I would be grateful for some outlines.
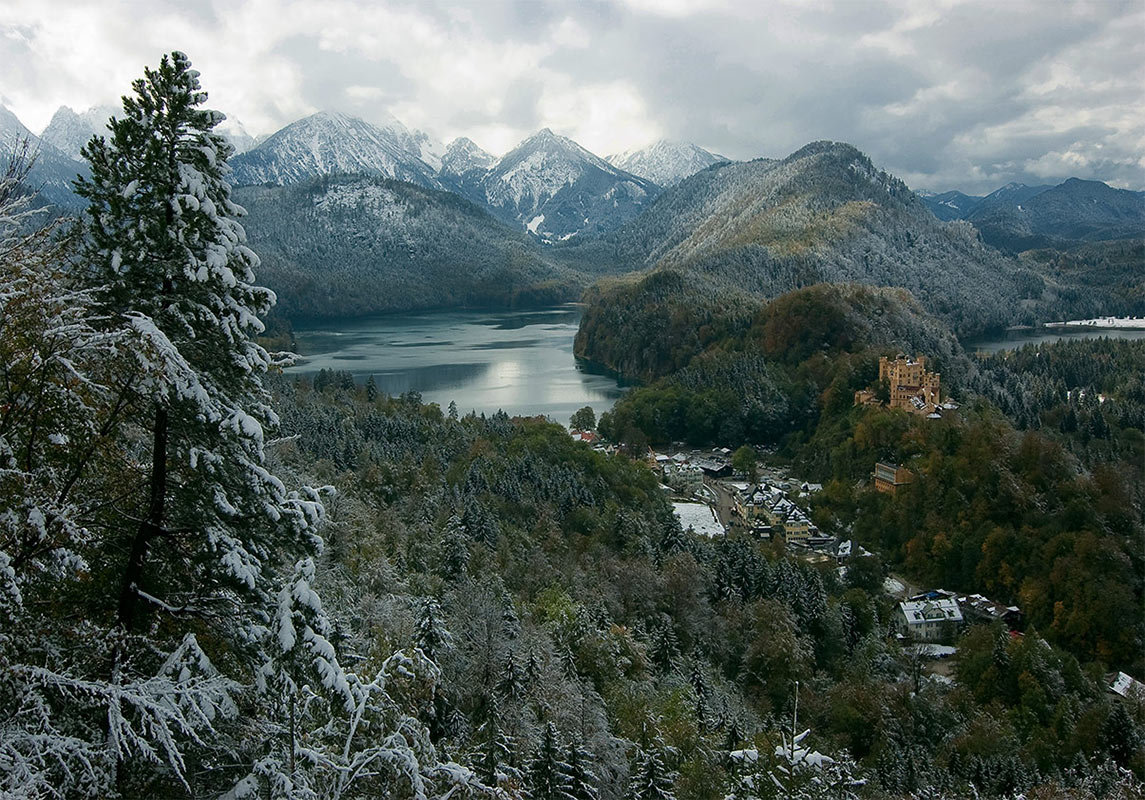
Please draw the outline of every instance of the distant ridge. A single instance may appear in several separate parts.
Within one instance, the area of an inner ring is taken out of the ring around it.
[[[421,141],[397,122],[384,129],[348,115],[323,111],[295,122],[278,131],[253,149],[232,159],[232,183],[236,185],[270,184],[285,185],[303,182],[323,175],[340,174],[366,174],[401,180],[429,188],[441,188],[435,169],[409,149]]]
[[[646,147],[608,156],[607,160],[616,167],[651,181],[662,187],[667,188],[711,165],[730,160],[690,143],[668,141],[662,139]]]

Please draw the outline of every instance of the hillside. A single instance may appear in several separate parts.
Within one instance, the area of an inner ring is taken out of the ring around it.
[[[966,217],[980,230],[984,241],[1005,251],[1015,253],[1032,249],[1050,247],[1067,247],[1076,243],[1106,241],[1145,237],[1145,194],[1114,188],[1102,182],[1072,178],[1054,187],[1036,187],[1042,190],[1023,199],[988,204],[984,201]]]
[[[610,237],[616,259],[639,268],[674,269],[719,288],[769,297],[820,281],[903,287],[913,294],[924,308],[948,321],[961,336],[1013,323],[1023,309],[1030,309],[1042,288],[1036,280],[1027,288],[1028,278],[1016,264],[983,245],[968,223],[941,223],[901,181],[877,169],[865,155],[850,145],[818,141],[781,160],[763,160],[714,166],[691,177],[664,193],[646,213]]]
[[[235,199],[249,211],[244,221],[250,245],[262,256],[259,279],[279,294],[278,312],[286,316],[351,316],[390,311],[470,305],[508,305],[563,301],[577,297],[583,278],[544,259],[538,246],[463,199],[449,193],[424,189],[407,183],[374,177],[326,176],[290,187],[245,187],[235,190]]]

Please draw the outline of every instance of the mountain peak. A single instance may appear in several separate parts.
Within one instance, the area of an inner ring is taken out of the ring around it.
[[[495,163],[496,159],[467,137],[460,137],[455,139],[446,147],[441,159],[440,173],[460,176],[472,170],[487,170]]]
[[[614,166],[651,181],[662,187],[672,186],[693,174],[714,164],[727,161],[724,157],[712,153],[691,143],[660,139],[649,146],[609,156],[607,160]]]
[[[342,112],[323,110],[288,125],[251,150],[232,160],[232,175],[235,185],[270,183],[283,185],[300,182],[320,175],[358,173],[395,178],[431,188],[440,188],[434,169],[420,157],[420,138],[401,125],[381,128]]]

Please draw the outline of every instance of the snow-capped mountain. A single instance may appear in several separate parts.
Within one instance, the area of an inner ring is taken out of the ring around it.
[[[237,118],[228,117],[214,129],[219,133],[233,146],[236,155],[246,152],[256,147],[258,142],[245,128]]]
[[[288,125],[277,132],[253,149],[232,159],[232,181],[236,186],[267,183],[282,185],[297,183],[320,175],[333,174],[367,174],[393,178],[432,188],[441,187],[435,177],[436,169],[409,148],[417,147],[419,154],[429,139],[412,134],[402,125],[400,131],[392,126],[384,129],[354,117],[334,112],[320,112]]]
[[[447,147],[441,159],[440,173],[461,176],[478,169],[483,173],[492,167],[497,162],[496,158],[466,137],[460,137],[452,141]]]
[[[60,106],[41,135],[42,140],[53,145],[70,158],[77,160],[81,159],[81,150],[93,136],[99,135],[104,136],[110,135],[107,127],[108,119],[116,115],[116,109],[109,106],[97,106],[79,113],[66,106]]]
[[[656,184],[619,169],[567,138],[544,129],[524,141],[502,158],[482,179],[479,187],[481,196],[493,212],[504,219],[523,225],[532,233],[543,239],[566,239],[583,231],[601,232],[613,229],[637,215],[661,190]]]
[[[29,176],[29,186],[35,189],[42,201],[69,209],[82,208],[83,202],[72,190],[72,183],[79,174],[89,174],[86,162],[76,161],[52,144],[36,136],[8,109],[0,104],[0,152],[8,154],[15,153],[23,141],[28,143],[30,152],[35,153],[35,162]]]
[[[608,156],[607,159],[613,166],[649,180],[664,188],[671,186],[709,166],[730,160],[690,143],[660,140],[646,147]]]
[[[419,130],[411,130],[395,117],[387,112],[383,111],[374,126],[387,134],[403,149],[419,158],[436,171],[440,170],[444,148],[442,144],[431,135]]]

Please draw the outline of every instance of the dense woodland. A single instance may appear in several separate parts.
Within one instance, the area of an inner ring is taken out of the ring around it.
[[[342,317],[394,311],[461,306],[534,306],[575,300],[588,279],[583,274],[553,262],[525,234],[491,218],[485,211],[456,195],[386,178],[358,176],[323,176],[299,185],[241,187],[235,196],[250,212],[244,223],[251,243],[263,260],[262,279],[280,295],[278,317]]]
[[[833,478],[814,512],[824,525],[847,525],[896,564],[1018,592],[1031,617],[1024,638],[983,625],[961,637],[952,682],[930,677],[918,653],[894,640],[882,557],[813,567],[774,544],[737,536],[709,541],[683,529],[644,462],[595,452],[550,421],[468,416],[422,403],[416,393],[392,399],[335,372],[310,383],[277,375],[284,360],[258,343],[273,296],[255,283],[259,259],[248,247],[224,178],[228,153],[187,56],[176,52],[136,82],[110,137],[84,149],[93,169],[78,191],[90,204],[82,226],[66,235],[29,212],[18,160],[0,183],[0,697],[0,793],[7,797],[528,798],[532,800],[786,798],[1137,797],[1145,774],[1145,708],[1107,693],[1102,671],[1116,664],[1140,673],[1140,628],[1095,619],[1075,599],[1098,603],[1111,619],[1129,620],[1141,601],[1140,482],[1125,464],[1140,453],[1140,351],[1077,351],[1031,366],[1028,353],[964,374],[968,386],[1026,382],[1018,429],[989,404],[931,428],[895,412],[850,410],[849,388],[867,382],[884,323],[855,328],[867,307],[906,321],[918,312],[897,292],[824,287],[779,300],[693,343],[691,360],[645,361],[668,376],[647,392],[753,381],[768,433],[802,469]],[[935,491],[879,500],[853,484],[872,454],[923,459]],[[966,573],[949,572],[947,553],[986,531],[983,560]],[[827,340],[798,319],[828,320],[845,317]],[[936,563],[912,561],[925,545]]]

